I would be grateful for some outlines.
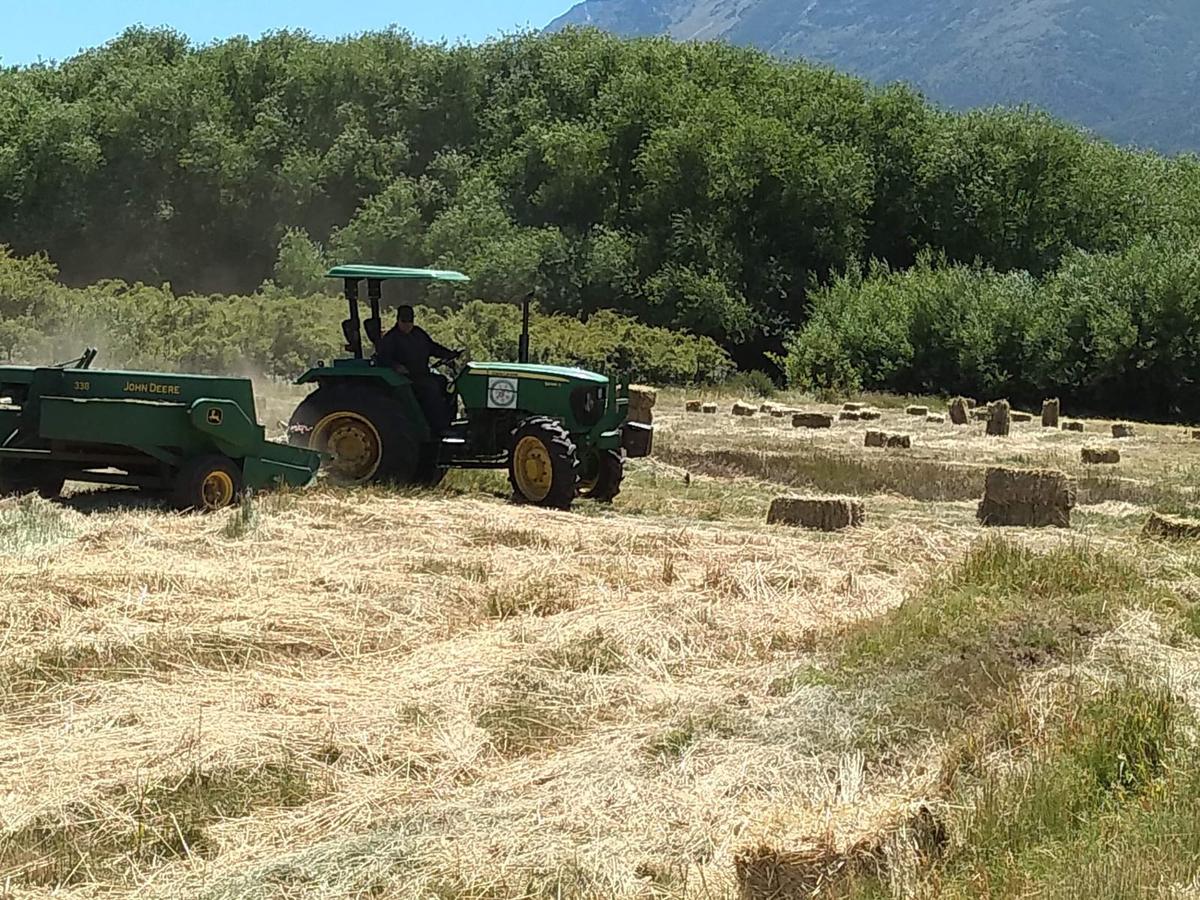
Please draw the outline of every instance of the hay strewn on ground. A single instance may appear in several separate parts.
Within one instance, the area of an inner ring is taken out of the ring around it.
[[[1028,428],[1003,441],[918,420],[894,405],[884,410],[882,427],[913,430],[915,450],[884,454],[864,449],[865,424],[794,430],[788,420],[756,415],[732,430],[726,417],[686,415],[683,395],[662,391],[655,406],[658,458],[632,462],[629,482],[611,511],[583,502],[573,514],[551,513],[505,503],[502,476],[456,475],[447,490],[425,493],[311,491],[262,499],[251,524],[231,529],[232,512],[211,517],[179,516],[105,492],[54,505],[35,500],[0,502],[0,621],[5,622],[0,660],[0,872],[13,896],[91,896],[108,893],[161,897],[495,896],[733,898],[777,861],[795,876],[875,848],[903,812],[932,791],[930,759],[945,749],[928,737],[878,757],[865,737],[890,726],[885,699],[880,720],[860,718],[821,666],[850,625],[874,620],[954,566],[984,534],[972,516],[987,467],[1012,454],[1079,476],[1078,535],[1118,553],[1170,554],[1170,569],[1148,557],[1145,565],[1163,573],[1200,570],[1189,544],[1135,541],[1152,503],[1185,497],[1181,454],[1200,455],[1186,434],[1142,426],[1137,452],[1116,477],[1082,475],[1079,434]],[[764,527],[770,498],[805,479],[870,499],[871,515],[861,528],[830,534]],[[1037,549],[1073,546],[1074,534],[1016,531],[1004,537]],[[780,405],[837,413],[838,407],[789,396]],[[809,858],[815,835],[831,835],[837,851]]]

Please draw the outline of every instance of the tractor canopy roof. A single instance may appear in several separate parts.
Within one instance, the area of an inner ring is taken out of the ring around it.
[[[325,276],[329,278],[392,280],[407,279],[418,279],[460,282],[466,282],[470,280],[466,275],[456,271],[365,265],[342,265],[330,269]]]
[[[580,381],[598,383],[607,383],[609,379],[604,375],[579,368],[554,366],[550,365],[501,362],[472,362],[467,364],[467,370],[474,375],[497,377],[522,378],[555,382]]]

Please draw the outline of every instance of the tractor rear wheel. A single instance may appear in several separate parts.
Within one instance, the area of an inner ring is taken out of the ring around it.
[[[171,495],[172,505],[177,509],[185,511],[212,512],[232,505],[242,494],[244,485],[241,468],[231,459],[218,453],[186,460],[175,477]]]
[[[416,482],[421,451],[394,403],[385,395],[370,388],[360,390],[322,387],[310,394],[296,409],[289,424],[289,443],[329,454],[334,458],[323,466],[331,481],[342,486],[356,486],[381,481],[408,484]]]
[[[551,418],[538,416],[525,419],[512,433],[509,463],[509,477],[516,499],[550,508],[569,509],[576,495],[579,482],[579,463],[574,442],[559,422]]]
[[[610,502],[619,494],[624,474],[625,459],[619,450],[594,450],[585,462],[584,471],[579,488],[580,496],[602,502]]]
[[[54,467],[35,463],[17,462],[9,462],[0,466],[0,496],[31,493],[35,492],[45,499],[54,499],[60,496],[66,479],[56,472]]]

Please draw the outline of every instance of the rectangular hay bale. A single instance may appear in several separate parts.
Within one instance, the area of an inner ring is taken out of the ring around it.
[[[702,404],[702,414],[716,414],[718,411],[718,405],[714,402]]]
[[[685,411],[689,413],[700,413],[702,409],[702,402],[698,400],[689,400],[685,402]]]
[[[804,412],[794,414],[792,420],[792,424],[794,428],[799,428],[822,429],[832,428],[834,420],[832,415],[821,413]]]
[[[1107,448],[1083,447],[1081,450],[1081,459],[1082,463],[1090,465],[1110,465],[1120,463],[1121,459],[1120,450],[1116,448]]]
[[[1153,511],[1144,528],[1144,534],[1150,536],[1178,540],[1195,540],[1200,539],[1200,520],[1154,512]]]
[[[956,425],[967,425],[970,419],[970,408],[966,399],[962,397],[958,397],[951,401],[948,411],[951,422]]]
[[[905,408],[906,415],[919,416],[923,417],[929,415],[929,409],[927,406],[915,405],[911,405]]]
[[[1062,429],[1066,431],[1081,433],[1085,431],[1085,423],[1078,421],[1068,421],[1068,422],[1063,423]]]
[[[1048,399],[1043,401],[1041,420],[1042,426],[1046,428],[1058,428],[1060,417],[1060,401],[1057,399]]]
[[[1076,489],[1074,481],[1061,471],[1048,469],[1020,469],[1004,467],[991,467],[986,472],[984,497],[977,510],[977,520],[986,526],[1070,527],[1070,514],[1076,503]]]
[[[864,520],[864,508],[861,501],[845,498],[829,498],[785,496],[773,499],[768,513],[767,524],[783,524],[830,532],[863,525]]]
[[[758,411],[757,407],[751,404],[740,401],[736,401],[732,408],[732,415],[739,417],[753,417]]]

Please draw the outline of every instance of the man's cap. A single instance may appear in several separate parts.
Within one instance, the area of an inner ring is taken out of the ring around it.
[[[397,308],[397,321],[402,322],[411,323],[415,321],[414,308],[409,305],[402,305]]]

